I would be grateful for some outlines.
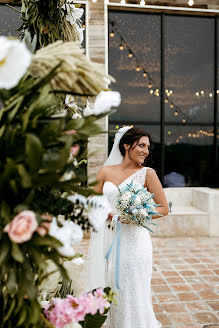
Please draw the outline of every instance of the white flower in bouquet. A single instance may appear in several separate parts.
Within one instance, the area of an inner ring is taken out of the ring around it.
[[[126,202],[125,203],[130,201],[131,197],[131,193],[130,192],[126,192],[122,195],[121,200],[122,202]]]
[[[16,86],[19,82],[26,72],[30,64],[32,59],[32,55],[30,51],[26,48],[25,44],[17,40],[10,40],[3,36],[0,36],[0,89],[4,89],[8,90]]]
[[[81,241],[83,237],[83,232],[81,228],[76,224],[70,221],[65,221],[62,227],[57,226],[57,219],[55,218],[54,217],[50,226],[49,235],[52,236],[58,240],[64,245],[59,247],[58,246],[58,250],[61,255],[70,257],[75,255],[75,252],[73,246]]]
[[[146,209],[145,208],[141,208],[139,211],[139,214],[144,217],[147,217],[148,215],[148,213]]]
[[[110,212],[111,212],[111,208],[110,205],[105,196],[94,196],[90,198],[88,202],[88,205],[90,205],[90,208],[88,212],[88,218],[90,222],[96,231],[98,231],[104,224],[107,219]]]
[[[90,108],[88,103],[86,108],[84,110],[84,116],[97,115],[103,114],[104,113],[109,112],[111,107],[117,107],[120,105],[121,101],[121,96],[119,92],[113,91],[101,91],[97,96],[93,106],[93,108]]]
[[[135,199],[135,205],[141,205],[142,201],[140,195],[137,195]]]
[[[83,8],[76,8],[72,0],[67,0],[67,3],[62,6],[63,9],[67,11],[66,20],[72,25],[74,25],[78,19],[80,19],[82,17],[84,10]]]

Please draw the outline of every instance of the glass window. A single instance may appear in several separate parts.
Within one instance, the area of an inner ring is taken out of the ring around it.
[[[186,186],[204,186],[211,185],[213,182],[211,174],[211,169],[213,162],[213,126],[206,126],[202,127],[198,126],[166,126],[165,131],[165,174],[175,172],[185,177]]]
[[[165,17],[165,88],[166,92],[165,113],[165,121],[180,122],[184,119],[189,122],[198,122],[213,123],[214,119],[214,18],[177,16],[173,15]]]
[[[109,72],[116,80],[116,84],[113,84],[113,89],[117,90],[121,93],[122,99],[122,103],[119,109],[115,114],[111,116],[111,120],[124,121],[122,120],[137,122],[159,121],[160,115],[160,101],[159,97],[160,81],[160,15],[146,15],[137,13],[109,11]],[[158,89],[157,96],[153,92]]]

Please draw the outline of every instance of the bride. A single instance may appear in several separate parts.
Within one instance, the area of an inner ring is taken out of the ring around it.
[[[97,233],[92,233],[89,247],[88,282],[87,289],[91,290],[98,287],[104,287],[108,286],[117,292],[117,305],[112,305],[109,314],[109,328],[156,328],[161,327],[161,323],[156,320],[153,310],[151,299],[152,254],[152,244],[149,231],[143,227],[130,224],[122,224],[121,233],[120,256],[120,261],[118,261],[117,254],[118,250],[116,245],[107,262],[105,256],[112,242],[115,238],[116,231],[109,228],[109,221],[108,221],[103,229]],[[114,144],[111,152],[106,162],[97,175],[98,184],[94,188],[96,192],[105,194],[111,206],[111,213],[109,216],[109,220],[116,214],[115,205],[119,187],[134,180],[145,186],[150,192],[155,194],[154,201],[162,206],[157,207],[157,211],[164,216],[168,214],[168,204],[161,184],[154,170],[145,166],[145,161],[150,152],[151,137],[144,131],[138,128],[132,127],[122,127],[116,134]],[[119,287],[116,281],[116,275],[119,275]],[[158,216],[153,217],[155,220]]]

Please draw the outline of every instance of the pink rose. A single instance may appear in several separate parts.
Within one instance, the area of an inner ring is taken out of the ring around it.
[[[30,240],[34,232],[37,229],[38,225],[36,218],[36,217],[33,211],[25,210],[20,213],[4,228],[4,232],[7,232],[9,237],[13,242],[18,243],[22,243],[27,241]]]
[[[72,156],[76,156],[78,154],[80,147],[78,144],[75,144],[74,146],[70,148],[70,153]]]

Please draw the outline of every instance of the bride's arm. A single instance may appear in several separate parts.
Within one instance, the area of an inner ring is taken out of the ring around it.
[[[169,208],[167,200],[162,186],[158,177],[156,173],[153,169],[148,169],[147,171],[145,185],[150,193],[154,193],[155,194],[154,198],[153,198],[156,203],[162,205],[159,207],[157,207],[157,212],[162,215],[165,216],[168,214],[169,210]],[[159,216],[154,216],[151,218],[155,219],[161,217]]]
[[[102,192],[105,179],[105,171],[103,166],[99,171],[97,175],[96,180],[98,183],[93,187],[94,191],[101,194]]]

